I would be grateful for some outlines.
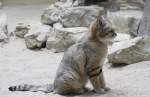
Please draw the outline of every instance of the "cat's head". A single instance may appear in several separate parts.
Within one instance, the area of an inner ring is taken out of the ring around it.
[[[115,32],[115,30],[112,25],[111,23],[106,16],[107,15],[99,14],[95,21],[91,24],[91,30],[92,36],[91,34],[92,38],[97,38],[99,40],[110,41],[114,39],[117,35]]]

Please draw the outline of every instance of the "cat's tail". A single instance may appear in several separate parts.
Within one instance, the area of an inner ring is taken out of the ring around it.
[[[26,84],[22,85],[10,86],[9,89],[8,87],[9,91],[27,91],[36,92],[41,91],[47,93],[49,93],[54,91],[54,87],[53,84],[43,85],[38,85],[40,86],[33,85]]]

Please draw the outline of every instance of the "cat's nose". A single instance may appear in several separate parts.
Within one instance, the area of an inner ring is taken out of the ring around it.
[[[113,35],[115,37],[118,35],[114,32]]]

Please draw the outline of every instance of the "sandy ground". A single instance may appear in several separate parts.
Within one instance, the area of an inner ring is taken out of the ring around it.
[[[8,44],[2,45],[1,43],[0,48],[0,86],[1,84],[0,91],[0,97],[60,97],[60,95],[54,94],[53,93],[45,94],[41,92],[34,93],[30,92],[11,92],[7,90],[10,85],[23,84],[25,83],[38,85],[39,84],[46,84],[51,83],[53,82],[58,65],[62,57],[63,53],[54,54],[49,51],[45,49],[43,49],[39,51],[33,51],[26,49],[25,45],[24,40],[16,38],[11,38],[11,40]],[[141,62],[143,63],[133,64],[125,67],[113,68],[108,65],[104,66],[106,79],[108,85],[112,90],[106,94],[102,95],[100,95],[92,93],[87,93],[83,95],[77,96],[74,97],[149,97],[150,93],[150,87],[148,86],[150,81],[150,62]],[[73,97],[75,96],[70,96]]]
[[[62,57],[63,53],[60,53],[56,54],[44,49],[37,51],[28,50],[25,46],[24,40],[13,37],[12,36],[9,43],[5,44],[0,43],[0,97],[61,97],[61,96],[53,93],[45,94],[41,92],[34,93],[30,92],[12,92],[8,91],[8,87],[12,85],[27,83],[30,84],[46,84],[51,83],[53,82],[58,65]],[[91,92],[83,95],[73,96],[67,96],[70,97],[149,97],[150,93],[150,89],[149,85],[150,79],[150,61],[148,62],[143,62],[123,67],[115,68],[110,67],[110,65],[106,65],[104,66],[106,81],[108,85],[112,90],[106,94],[102,95],[98,94],[95,94]],[[47,5],[40,5],[42,6],[38,6],[8,7],[3,9],[8,15],[8,22],[10,26],[9,30],[13,30],[14,27],[16,22],[20,22],[40,23],[39,18],[40,20],[40,15],[42,11]]]
[[[49,4],[43,4],[41,5],[32,5],[20,6],[18,5],[14,6],[10,6],[4,7],[1,9],[0,10],[0,14],[6,14],[7,16],[7,21],[9,29],[9,32],[14,31],[14,29],[17,23],[20,23],[33,24],[37,25],[40,24],[40,18],[42,13],[44,9],[48,7]]]

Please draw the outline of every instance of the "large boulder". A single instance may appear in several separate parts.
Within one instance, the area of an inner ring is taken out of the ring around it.
[[[71,0],[60,0],[60,2],[57,2],[51,5],[47,8],[45,9],[41,16],[41,22],[44,24],[52,25],[53,24],[60,21],[61,18],[65,11],[66,10],[68,9],[66,8],[74,7],[72,5],[73,1]]]
[[[42,15],[41,20],[42,23],[51,25],[57,22],[58,22],[62,23],[64,27],[88,27],[92,21],[96,18],[97,14],[100,10],[103,11],[103,9],[102,7],[92,6],[68,7],[64,7],[54,6],[54,5],[46,9]],[[120,10],[122,11],[112,12],[108,12],[107,15],[108,18],[112,23],[117,33],[118,32],[123,33],[127,33],[131,35],[136,36],[140,20],[143,14],[143,12],[139,10],[140,11],[134,11],[132,10],[128,11],[124,11]]]
[[[69,6],[77,6],[84,5],[85,4],[85,0],[58,0],[64,4],[60,6],[66,6],[64,7]]]
[[[23,37],[28,33],[30,29],[30,25],[27,25],[23,23],[18,23],[15,29],[15,31],[14,31],[16,36],[21,38],[25,38]]]
[[[123,33],[130,34],[132,36],[137,36],[138,28],[140,22],[141,16],[142,18],[143,12],[141,11],[119,11],[117,12],[108,12],[107,16],[109,20],[110,20],[112,24],[115,29],[115,31],[119,33]]]
[[[88,27],[91,23],[97,16],[99,11],[103,11],[103,8],[98,7],[94,6],[89,6],[91,7],[76,7],[68,8],[63,16],[62,18],[61,16],[61,23],[62,23],[64,27]]]
[[[120,6],[120,10],[143,10],[144,8],[144,0],[115,0],[116,3]]]
[[[124,64],[131,64],[143,61],[149,61],[150,59],[150,37],[137,37],[132,39],[124,41],[123,41],[119,43],[114,44],[112,47],[113,50],[113,47],[117,47],[118,49],[118,50],[111,52],[108,57],[110,63],[115,64],[113,65]],[[119,48],[120,46],[120,50]]]
[[[8,38],[8,32],[6,20],[6,15],[4,14],[3,13],[0,17],[0,42],[6,41],[4,42],[6,42]]]
[[[81,38],[84,34],[84,33],[88,31],[88,28],[82,27],[68,28],[64,28],[60,23],[56,23],[55,25],[54,23],[54,31],[53,35],[50,36],[47,41],[46,45],[47,49],[50,49],[54,52],[61,52],[65,51],[65,50],[76,42],[81,39]]]
[[[60,7],[52,6],[48,8],[43,12],[43,13],[41,17],[41,21],[42,23],[51,25],[57,22],[58,22],[62,23],[64,27],[88,27],[93,20],[97,17],[99,11],[103,11],[104,9],[101,7],[96,6],[92,6],[76,7]]]
[[[62,32],[56,31],[58,32],[54,32],[57,33],[55,36],[51,37],[49,37],[46,43],[46,48],[51,50],[53,52],[57,53],[65,51],[69,46],[75,43],[75,41],[74,41],[72,36],[71,36],[66,32]]]
[[[51,33],[53,33],[53,28],[47,25],[39,25],[41,26],[31,27],[31,29],[25,36],[25,41],[27,48],[32,49],[38,49],[42,48],[46,46],[46,42]]]
[[[0,0],[0,10],[2,8],[3,4]]]
[[[45,9],[42,15],[41,16],[41,21],[44,25],[45,24],[51,25],[59,21],[61,17],[61,14],[63,10],[62,8],[54,6],[55,5],[51,5],[49,8]]]
[[[83,36],[88,30],[88,28],[86,27],[76,27],[68,28],[64,28],[62,24],[60,23],[56,23],[53,25],[54,29],[56,29],[58,31],[64,33],[62,32],[66,32],[73,36],[75,40],[76,41],[80,40]]]

